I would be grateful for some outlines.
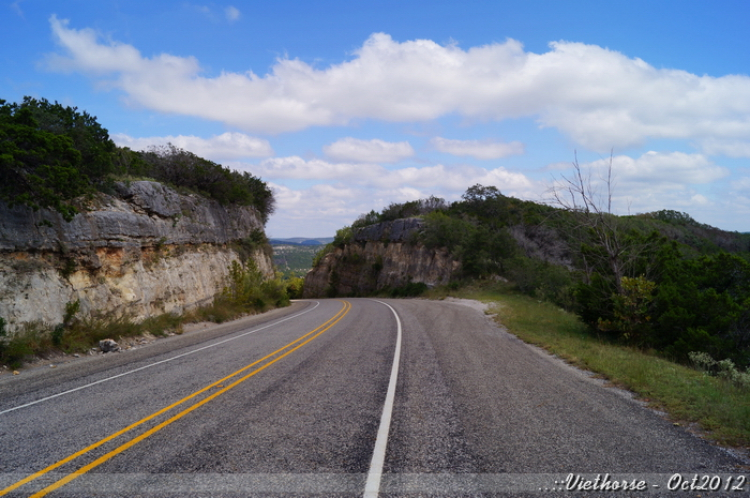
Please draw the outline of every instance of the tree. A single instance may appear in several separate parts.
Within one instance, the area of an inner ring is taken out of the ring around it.
[[[626,265],[624,259],[626,248],[623,243],[616,216],[611,214],[611,208],[613,191],[612,174],[612,158],[611,156],[604,183],[606,188],[603,194],[592,184],[590,172],[585,174],[575,157],[573,164],[575,173],[570,177],[562,176],[562,184],[552,186],[552,193],[555,203],[563,208],[572,224],[569,228],[578,240],[582,241],[580,253],[587,278],[596,270],[606,266],[611,271],[618,294],[622,292],[621,279],[625,275]]]
[[[52,105],[45,101],[40,102],[27,97],[22,104],[8,104],[0,99],[0,199],[11,205],[26,205],[33,209],[50,208],[60,212],[64,219],[70,221],[78,210],[70,203],[75,198],[92,191],[92,175],[94,180],[102,180],[106,170],[105,161],[84,167],[84,157],[97,146],[81,149],[76,147],[76,137],[90,145],[96,140],[87,140],[85,130],[78,130],[74,134],[75,125],[63,126],[71,122],[76,123],[81,117],[74,108],[64,108],[58,104]],[[91,120],[86,118],[84,126],[91,126]],[[94,135],[102,137],[97,131]]]
[[[461,211],[475,217],[485,225],[494,229],[508,225],[510,220],[508,199],[495,186],[484,186],[479,184],[475,184],[467,189],[467,190],[462,196],[462,202],[456,208]]]
[[[562,176],[562,182],[551,189],[554,203],[563,209],[565,229],[569,239],[579,242],[578,252],[587,283],[589,283],[593,273],[598,273],[612,284],[617,294],[623,295],[622,277],[635,277],[642,275],[649,277],[653,269],[649,262],[664,240],[655,233],[645,235],[635,230],[628,230],[622,219],[612,213],[612,202],[614,191],[614,183],[612,166],[613,158],[611,154],[606,174],[602,179],[603,191],[596,187],[592,181],[590,172],[584,173],[576,158],[573,163],[574,173],[571,177]]]
[[[582,269],[583,280],[574,290],[576,311],[583,320],[595,329],[610,332],[630,342],[642,344],[648,341],[651,311],[660,262],[671,247],[664,238],[655,232],[647,234],[628,228],[625,222],[611,212],[614,186],[611,154],[605,176],[600,180],[601,191],[592,181],[590,172],[585,174],[575,157],[573,176],[563,178],[552,190],[554,202],[563,209],[561,214],[562,226],[571,245],[576,251],[579,265]]]
[[[674,258],[669,260],[655,297],[655,332],[652,345],[668,351],[676,357],[685,360],[691,351],[702,351],[721,358],[730,358],[740,365],[750,364],[750,264],[740,257],[724,252],[687,260]]]
[[[79,112],[76,107],[64,106],[56,102],[54,104],[43,98],[38,100],[25,96],[20,109],[28,109],[35,120],[39,129],[60,136],[67,136],[72,140],[74,148],[79,151],[81,155],[80,172],[95,184],[105,180],[108,175],[114,172],[113,157],[116,147],[113,141],[109,139],[108,131],[99,124],[96,117],[85,111]]]

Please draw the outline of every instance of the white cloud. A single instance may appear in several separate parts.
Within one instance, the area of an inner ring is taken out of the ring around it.
[[[470,186],[477,183],[497,186],[504,194],[523,198],[536,197],[540,191],[540,187],[524,175],[504,168],[486,169],[469,165],[453,166],[438,165],[419,167],[412,167],[390,170],[375,164],[330,163],[319,159],[305,160],[297,156],[265,159],[256,165],[232,165],[238,169],[248,170],[264,179],[277,180],[341,181],[349,185],[388,190],[410,188],[420,192],[425,192],[425,196],[442,194],[451,195],[460,195]]]
[[[701,194],[694,194],[690,199],[690,204],[696,206],[708,206],[712,204],[714,204],[707,198]]]
[[[667,209],[691,212],[696,212],[707,206],[711,206],[715,203],[702,193],[697,191],[697,187],[710,184],[727,177],[730,173],[727,169],[714,164],[702,154],[687,154],[680,152],[663,153],[650,151],[637,158],[622,155],[612,157],[612,209],[617,214],[632,214]],[[600,208],[606,208],[608,194],[605,180],[610,162],[608,158],[580,165],[585,178],[590,178],[590,194]],[[565,188],[564,179],[560,178],[553,183],[558,188]],[[569,174],[563,173],[563,176],[570,178]]]
[[[237,20],[241,17],[241,13],[236,7],[232,6],[229,6],[225,8],[225,14],[228,21],[233,22]]]
[[[657,69],[643,61],[598,46],[566,42],[551,43],[549,52],[538,54],[525,51],[519,42],[512,40],[463,50],[454,44],[444,46],[428,40],[397,42],[384,33],[374,34],[346,61],[319,69],[295,59],[279,59],[269,74],[223,73],[212,78],[203,75],[197,60],[164,54],[144,58],[134,47],[115,42],[100,43],[92,29],[69,29],[66,21],[50,18],[53,34],[64,53],[49,57],[50,68],[114,75],[114,85],[124,91],[131,101],[154,110],[203,117],[251,131],[274,133],[298,130],[312,126],[345,124],[355,119],[376,119],[401,122],[430,120],[453,113],[475,119],[497,120],[521,117],[535,117],[543,127],[555,127],[583,146],[602,151],[640,144],[648,138],[743,140],[750,134],[750,77],[741,74],[719,77],[699,76],[681,70]]]
[[[333,163],[318,159],[306,160],[297,156],[269,158],[256,165],[236,166],[246,168],[250,168],[260,176],[264,178],[275,179],[331,180],[352,181],[371,181],[387,171],[381,166],[369,164]]]
[[[480,160],[496,159],[524,153],[524,145],[516,141],[509,143],[500,142],[493,140],[455,140],[436,137],[431,140],[432,147],[433,145],[438,151],[458,156],[470,156]]]
[[[411,145],[407,141],[399,142],[387,142],[379,139],[367,140],[362,140],[349,137],[339,140],[329,145],[323,147],[324,153],[329,157],[335,160],[344,161],[382,163],[394,163],[410,157],[414,155],[414,151]]]
[[[292,188],[275,181],[269,181],[277,199],[277,212],[268,223],[267,232],[272,236],[332,236],[337,229],[350,224],[360,215],[374,209],[378,211],[395,202],[403,202],[435,195],[450,201],[458,200],[463,192],[470,186],[476,183],[496,186],[507,195],[532,197],[537,198],[541,187],[520,174],[509,172],[501,168],[490,170],[475,168],[460,169],[455,171],[440,165],[422,168],[411,168],[395,171],[379,170],[356,182],[349,180],[359,166],[349,165],[351,169],[343,174],[340,180],[301,188]],[[329,165],[316,161],[305,162],[298,158],[290,158],[299,169],[297,178],[327,180],[331,175],[331,169],[342,165]],[[246,165],[246,169],[266,179],[268,171],[256,165]],[[282,180],[292,178],[288,170]],[[323,169],[316,174],[318,167]]]
[[[269,236],[306,236],[310,237],[333,236],[338,229],[350,224],[360,214],[373,208],[369,205],[371,192],[365,189],[337,184],[324,184],[302,189],[293,189],[284,185],[269,182],[276,199],[277,213],[270,220],[265,230]]]
[[[687,184],[707,184],[726,177],[729,173],[728,169],[714,164],[705,156],[701,154],[689,154],[681,152],[674,152],[664,153],[649,151],[636,159],[622,155],[612,157],[612,170],[615,177],[620,181],[640,185],[668,184],[681,186]],[[610,159],[606,158],[584,165],[584,168],[592,168],[602,174],[609,164]]]
[[[750,197],[750,177],[743,177],[736,180],[731,183],[732,190],[742,192],[746,195]]]
[[[112,139],[117,145],[128,147],[134,150],[147,150],[153,146],[165,145],[170,143],[179,148],[192,152],[197,155],[214,161],[233,160],[244,158],[273,156],[274,152],[267,140],[249,136],[241,133],[226,132],[206,139],[194,136],[175,136],[134,138],[124,134],[113,134]]]
[[[723,155],[731,157],[735,157],[750,158],[750,141],[744,140],[735,140],[731,139],[725,140],[712,137],[702,140],[700,143],[703,151],[709,155]]]

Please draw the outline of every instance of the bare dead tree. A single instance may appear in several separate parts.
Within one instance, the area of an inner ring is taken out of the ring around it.
[[[573,163],[574,171],[571,176],[563,176],[562,181],[552,186],[551,191],[554,203],[568,212],[573,223],[572,233],[589,240],[599,251],[580,251],[588,282],[596,268],[607,267],[612,273],[617,292],[622,294],[622,279],[633,267],[636,260],[645,248],[639,247],[626,240],[617,216],[611,213],[614,190],[613,165],[613,153],[611,153],[607,169],[596,186],[592,181],[590,171],[584,172],[577,159],[577,153]]]

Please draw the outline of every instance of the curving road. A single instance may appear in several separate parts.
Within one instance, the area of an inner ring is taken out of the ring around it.
[[[345,299],[296,302],[289,308],[161,341],[147,347],[0,378],[0,496],[125,496],[129,497],[290,496],[745,496],[750,495],[748,463],[685,432],[623,394],[553,359],[504,332],[480,312],[463,304],[418,300]]]

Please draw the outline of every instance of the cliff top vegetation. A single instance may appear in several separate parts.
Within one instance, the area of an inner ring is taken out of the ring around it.
[[[95,117],[84,111],[44,99],[25,97],[21,103],[8,103],[0,98],[0,199],[11,205],[24,205],[35,209],[46,208],[56,210],[69,222],[78,211],[75,200],[99,191],[110,192],[113,181],[135,177],[151,179],[191,191],[215,200],[224,205],[243,205],[256,207],[265,223],[274,210],[274,199],[271,190],[263,181],[247,172],[238,172],[170,145],[143,152],[117,147]]]

